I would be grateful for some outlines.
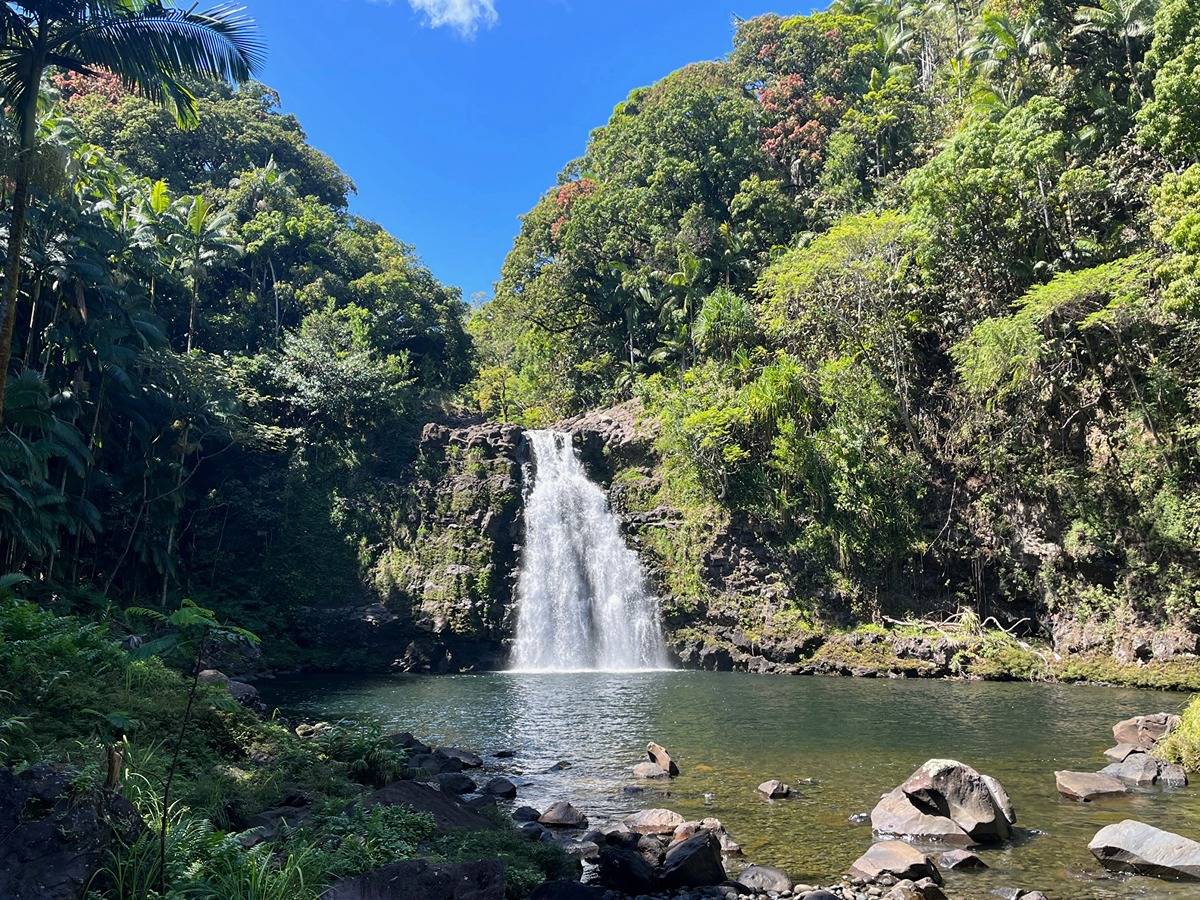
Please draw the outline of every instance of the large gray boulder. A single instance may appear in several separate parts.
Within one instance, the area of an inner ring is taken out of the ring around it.
[[[720,884],[727,878],[722,862],[721,848],[717,837],[711,832],[705,831],[672,846],[667,852],[660,874],[660,884],[667,889],[698,887]]]
[[[321,895],[321,900],[505,900],[504,864],[498,860],[482,860],[457,864],[435,863],[423,858],[398,862],[359,876],[339,880]]]
[[[1008,839],[1016,814],[1010,799],[997,780],[955,760],[935,759],[927,762],[917,770],[898,788],[881,798],[871,815],[872,827],[878,835],[930,841],[965,847],[980,843],[993,843]]]
[[[911,845],[901,841],[883,841],[874,844],[857,860],[851,865],[850,874],[872,882],[884,875],[890,875],[897,879],[919,880],[925,878],[932,878],[936,883],[941,884],[941,875],[932,859]]]
[[[600,849],[597,864],[597,874],[599,883],[628,895],[642,895],[652,893],[655,885],[655,868],[640,854],[634,850],[618,847],[608,846]]]
[[[1173,880],[1200,881],[1200,842],[1132,820],[1126,820],[1102,828],[1089,843],[1089,849],[1099,862],[1108,869]]]

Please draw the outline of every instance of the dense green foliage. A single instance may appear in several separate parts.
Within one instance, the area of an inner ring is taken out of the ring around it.
[[[295,119],[277,112],[277,97],[261,85],[193,87],[203,126],[182,132],[151,101],[128,95],[113,78],[63,76],[47,87],[14,351],[8,414],[0,441],[0,569],[33,574],[42,592],[77,610],[113,602],[172,607],[179,596],[194,597],[265,634],[293,628],[300,608],[340,602],[360,591],[382,534],[388,533],[419,428],[441,401],[471,376],[470,350],[459,293],[438,283],[408,249],[375,225],[344,212],[350,183],[331,161],[308,145]]]
[[[690,523],[740,521],[762,533],[803,574],[775,615],[866,619],[969,605],[1002,618],[1103,615],[1107,621],[1200,624],[1200,408],[1195,230],[1200,167],[1195,95],[1200,47],[1200,5],[1193,0],[1089,5],[1048,0],[1011,5],[839,0],[828,12],[740,21],[728,59],[689,67],[630,95],[525,219],[493,298],[471,320],[483,364],[470,395],[488,413],[534,423],[637,395],[661,425],[662,468],[641,501],[683,509]],[[694,576],[698,551],[661,547],[670,593],[684,622],[704,593]],[[706,540],[712,527],[684,525],[678,540]]]

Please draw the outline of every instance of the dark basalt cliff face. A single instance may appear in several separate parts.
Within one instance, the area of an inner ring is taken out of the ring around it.
[[[736,520],[715,510],[680,509],[663,500],[664,466],[656,451],[658,425],[633,401],[559,422],[554,428],[569,432],[591,476],[608,489],[610,501],[643,565],[649,588],[661,598],[668,643],[683,666],[791,674],[816,673],[903,677],[1053,678],[1118,681],[1160,687],[1200,685],[1200,642],[1193,631],[1134,622],[1032,618],[1022,625],[1020,641],[994,629],[864,624],[834,599],[814,594],[800,564],[788,555],[783,540],[753,522]],[[440,672],[503,667],[514,635],[516,585],[524,527],[524,482],[530,463],[525,431],[518,426],[486,423],[455,427],[436,424],[425,426],[410,510],[372,572],[379,603],[326,612],[314,621],[312,638],[320,645],[344,650],[333,668]]]

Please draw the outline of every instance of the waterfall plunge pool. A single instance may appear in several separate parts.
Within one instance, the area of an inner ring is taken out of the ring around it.
[[[1107,875],[1093,860],[1086,846],[1099,827],[1131,817],[1193,838],[1200,838],[1200,786],[1171,792],[1155,788],[1085,805],[1065,801],[1055,793],[1055,769],[1099,770],[1114,722],[1131,715],[1182,707],[1186,695],[1086,686],[766,676],[737,673],[671,671],[635,673],[496,673],[469,675],[372,677],[296,676],[262,683],[263,698],[287,712],[324,719],[368,714],[428,741],[479,750],[494,771],[512,776],[519,786],[518,803],[543,808],[555,800],[569,799],[599,825],[641,808],[665,806],[689,818],[721,818],[749,861],[779,865],[800,881],[829,883],[871,843],[870,825],[853,825],[848,816],[870,810],[881,793],[892,789],[928,758],[952,756],[1000,779],[1016,804],[1020,834],[1003,847],[978,851],[991,868],[979,874],[946,873],[949,897],[983,900],[999,885],[1043,890],[1054,900],[1172,899],[1200,897],[1200,887]],[[668,782],[636,782],[629,772],[650,739],[664,744],[680,763],[681,776]],[[793,799],[767,802],[756,794],[757,784],[778,777],[797,791]],[[516,758],[501,761],[486,755],[500,749],[516,750]],[[572,765],[564,771],[548,771],[560,759]]]

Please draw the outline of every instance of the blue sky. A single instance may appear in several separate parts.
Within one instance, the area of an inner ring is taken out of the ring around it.
[[[606,121],[614,105],[631,90],[689,62],[723,56],[730,48],[733,16],[748,17],[768,11],[801,12],[812,6],[754,0],[243,0],[258,21],[271,51],[262,79],[282,93],[284,108],[298,116],[313,143],[332,156],[359,186],[351,207],[414,246],[439,279],[462,288],[466,298],[489,292],[519,226],[518,217],[535,203],[565,163],[581,154],[590,130]]]

